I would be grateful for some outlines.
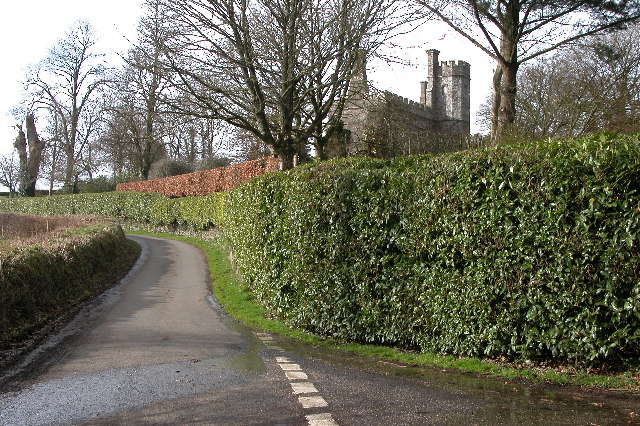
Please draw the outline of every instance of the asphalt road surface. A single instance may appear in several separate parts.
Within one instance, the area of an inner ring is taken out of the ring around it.
[[[127,278],[78,315],[65,329],[33,353],[23,366],[2,374],[17,374],[0,396],[0,425],[98,424],[332,425],[467,424],[630,424],[639,421],[640,400],[632,397],[614,397],[588,392],[577,393],[541,386],[526,386],[449,372],[411,367],[309,347],[248,330],[224,314],[209,291],[210,284],[203,254],[196,248],[181,242],[146,237],[130,236],[144,248],[142,256]]]

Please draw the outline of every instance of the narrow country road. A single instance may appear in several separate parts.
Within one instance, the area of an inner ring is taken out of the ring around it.
[[[0,395],[0,425],[95,424],[333,425],[410,424],[631,424],[638,421],[639,399],[630,397],[607,398],[589,393],[569,393],[446,372],[408,367],[312,348],[247,330],[223,313],[210,293],[205,259],[198,249],[185,243],[148,237],[130,236],[144,248],[141,258],[123,282],[106,293],[89,309],[84,310],[58,335],[33,354],[31,363]]]

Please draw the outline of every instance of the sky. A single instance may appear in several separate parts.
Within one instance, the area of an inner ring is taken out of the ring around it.
[[[97,50],[111,53],[117,59],[116,53],[126,51],[131,46],[130,41],[135,39],[137,23],[142,11],[140,4],[143,0],[110,0],[106,1],[88,0],[23,0],[13,1],[3,0],[0,4],[0,55],[3,59],[0,69],[0,155],[10,153],[17,133],[15,129],[16,121],[11,115],[11,111],[19,102],[23,93],[23,85],[28,67],[41,61],[48,56],[48,52],[78,20],[88,21],[92,25],[98,40]]]
[[[78,19],[90,22],[98,39],[97,50],[111,54],[112,65],[119,65],[117,53],[124,53],[135,39],[136,27],[142,11],[141,0],[111,0],[107,1],[85,0],[45,0],[5,1],[0,6],[0,57],[4,58],[0,71],[0,156],[11,153],[16,133],[15,129],[16,121],[11,115],[11,109],[18,104],[23,93],[23,83],[28,67],[46,58],[49,50]],[[426,79],[426,49],[439,49],[441,61],[464,60],[471,64],[471,105],[472,133],[480,130],[474,123],[478,107],[485,101],[489,93],[494,64],[488,56],[448,28],[444,23],[435,22],[425,24],[417,30],[394,40],[400,47],[393,52],[412,65],[377,63],[369,64],[369,78],[379,90],[387,90],[415,101],[419,101],[420,82]]]

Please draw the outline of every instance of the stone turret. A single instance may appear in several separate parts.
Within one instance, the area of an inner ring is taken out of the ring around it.
[[[442,64],[442,82],[445,89],[445,98],[446,120],[453,120],[452,126],[448,129],[456,132],[469,133],[470,129],[470,64],[464,61],[450,61]]]
[[[427,51],[427,80],[422,82],[421,83],[421,93],[420,102],[433,111],[433,119],[438,120],[443,119],[445,111],[443,107],[444,104],[442,88],[442,69],[439,60],[439,50],[432,49]]]
[[[440,130],[461,133],[469,133],[470,129],[470,65],[464,61],[457,61],[439,62],[439,50],[432,49],[427,51],[427,80],[421,83],[421,103],[433,110],[433,119],[440,123]]]
[[[369,92],[367,72],[367,63],[366,52],[362,50],[359,50],[355,52],[353,71],[349,88],[349,99],[357,99],[366,97]]]

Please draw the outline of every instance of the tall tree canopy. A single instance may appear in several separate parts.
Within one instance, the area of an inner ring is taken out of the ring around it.
[[[312,142],[321,156],[329,138],[336,130],[353,75],[354,65],[362,54],[372,55],[405,18],[399,11],[405,3],[395,0],[190,0],[179,2],[164,0],[163,5],[175,36],[166,45],[168,60],[165,65],[172,73],[174,90],[184,93],[198,107],[202,115],[220,119],[253,135],[265,143],[280,160],[282,169],[293,167],[295,155],[303,153],[307,144]],[[184,107],[176,102],[173,107],[179,110]]]
[[[615,29],[640,18],[640,1],[636,0],[485,0],[416,0],[429,14],[445,22],[456,31],[497,61],[497,65],[494,80],[491,127],[492,139],[499,140],[508,125],[514,122],[516,115],[517,73],[521,64],[581,38],[607,30]]]
[[[517,128],[538,137],[567,137],[600,131],[629,132],[640,130],[639,116],[640,96],[640,46],[638,42],[640,26],[634,25],[628,29],[587,39],[583,42],[562,50],[551,57],[544,57],[525,65],[521,70],[518,77],[517,116]]]
[[[169,88],[166,70],[162,65],[165,41],[172,36],[166,25],[167,19],[163,14],[157,0],[148,0],[145,5],[146,13],[140,20],[138,27],[138,44],[130,49],[124,60],[124,67],[118,70],[111,86],[111,105],[109,109],[108,131],[103,135],[102,148],[117,173],[124,173],[125,163],[135,176],[147,179],[153,163],[164,158],[166,153],[162,139],[165,131],[162,100]]]
[[[85,22],[79,22],[49,51],[49,56],[36,67],[28,79],[28,83],[33,91],[32,96],[36,107],[47,111],[51,123],[56,122],[55,134],[52,139],[60,141],[66,160],[63,180],[66,187],[73,188],[80,173],[79,164],[90,163],[90,145],[96,134],[102,115],[99,92],[106,83],[103,56],[95,51],[95,37],[90,25]]]

